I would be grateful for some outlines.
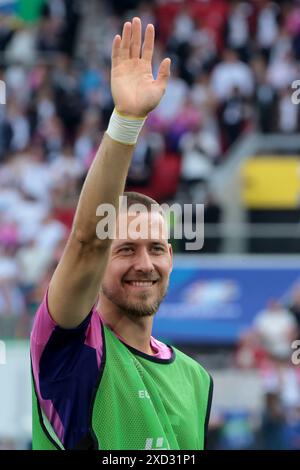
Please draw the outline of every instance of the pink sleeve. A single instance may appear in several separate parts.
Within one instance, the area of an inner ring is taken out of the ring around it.
[[[36,314],[31,334],[30,343],[32,366],[36,390],[40,405],[53,427],[59,438],[63,441],[65,432],[64,427],[59,415],[56,410],[51,399],[43,399],[41,395],[39,379],[40,371],[40,363],[43,352],[50,338],[58,330],[67,331],[62,328],[54,321],[49,312],[47,300],[47,291],[39,307]],[[98,369],[100,365],[102,354],[103,345],[102,336],[102,327],[100,318],[94,307],[91,312],[78,327],[68,331],[67,337],[72,337],[71,331],[74,331],[74,335],[78,334],[78,330],[85,330],[85,344],[96,350],[96,354]]]
[[[30,340],[31,346],[31,354],[33,369],[36,378],[38,375],[38,367],[42,353],[52,333],[55,328],[61,328],[53,319],[49,313],[47,296],[48,294],[48,289],[39,307],[35,316]],[[101,359],[103,350],[102,331],[102,326],[100,317],[94,307],[93,307],[86,330],[86,335],[85,344],[88,345],[96,350],[98,367],[100,368]],[[81,327],[87,320],[86,318],[76,329]]]
[[[34,375],[37,381],[38,375],[38,368],[40,360],[43,350],[47,343],[52,333],[56,326],[56,324],[50,315],[48,310],[47,297],[48,291],[47,291],[37,311],[35,316],[30,338],[30,343],[31,357]]]

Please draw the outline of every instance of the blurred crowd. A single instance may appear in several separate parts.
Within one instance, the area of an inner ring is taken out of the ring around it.
[[[214,450],[223,449],[229,449],[251,450],[255,449],[274,450],[300,450],[300,296],[300,283],[296,283],[287,298],[280,301],[274,298],[270,299],[264,309],[256,313],[251,328],[243,332],[232,356],[228,355],[229,359],[223,367],[236,372],[235,378],[231,379],[231,386],[239,386],[238,394],[244,395],[248,377],[252,378],[248,397],[249,403],[225,408],[214,408],[210,422],[209,437],[209,448]],[[235,394],[234,390],[225,392]],[[259,404],[253,405],[258,400]]]
[[[287,302],[281,302],[275,298],[269,300],[264,310],[257,313],[252,328],[242,335],[236,352],[235,363],[238,368],[245,370],[257,369],[259,373],[264,400],[264,409],[258,441],[262,448],[271,450],[282,449],[300,450],[300,313],[300,284],[296,284]]]
[[[12,334],[7,316],[21,317],[14,335],[27,335],[31,317],[42,291],[56,263],[71,227],[80,188],[106,128],[113,105],[110,89],[110,52],[113,35],[120,32],[122,21],[135,15],[141,16],[144,27],[149,21],[156,25],[156,45],[153,63],[154,75],[163,56],[172,58],[172,75],[165,96],[158,107],[149,117],[140,137],[128,176],[127,188],[142,191],[161,201],[205,202],[205,222],[219,223],[221,216],[220,208],[210,191],[210,180],[216,166],[224,160],[228,148],[246,131],[256,129],[265,132],[293,133],[299,128],[298,107],[293,105],[290,98],[291,83],[298,77],[300,51],[300,2],[238,1],[142,1],[134,0],[106,2],[95,0],[89,4],[74,0],[20,2],[17,16],[2,6],[0,10],[0,47],[1,53],[0,76],[6,86],[6,104],[0,107],[0,317],[7,335]],[[99,15],[93,28],[89,31],[90,7]],[[212,251],[217,250],[217,245],[212,243]]]

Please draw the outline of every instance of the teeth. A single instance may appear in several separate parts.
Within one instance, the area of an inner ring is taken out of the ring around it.
[[[130,284],[131,285],[138,287],[149,287],[153,285],[153,281],[131,281]]]

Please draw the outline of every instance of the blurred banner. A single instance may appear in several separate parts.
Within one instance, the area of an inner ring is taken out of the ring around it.
[[[3,14],[16,14],[17,12],[19,1],[20,0],[0,0],[0,15]]]
[[[45,0],[0,0],[0,14],[10,15],[14,15],[22,19],[23,21],[32,23],[37,21],[40,17],[42,8],[45,3]]]
[[[265,307],[269,299],[277,299],[287,305],[292,287],[300,280],[300,258],[280,257],[257,257],[253,256],[240,258],[228,257],[209,258],[197,257],[190,258],[178,256],[175,260],[168,294],[160,309],[154,324],[154,335],[165,339],[170,342],[174,341],[178,343],[232,343],[236,342],[240,334],[250,327],[257,313]]]
[[[245,206],[249,209],[294,209],[299,207],[300,199],[300,180],[299,175],[300,169],[299,156],[278,156],[256,156],[247,160],[242,167],[243,186],[242,187],[242,198]]]

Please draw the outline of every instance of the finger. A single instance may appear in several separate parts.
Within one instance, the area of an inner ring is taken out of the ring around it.
[[[154,37],[155,33],[154,31],[154,27],[152,24],[148,24],[145,33],[144,41],[143,45],[142,56],[143,59],[151,62],[152,60],[154,45]]]
[[[132,27],[130,22],[126,22],[123,27],[121,45],[120,51],[120,55],[121,59],[128,59],[129,57],[130,50],[131,34]]]
[[[132,35],[131,39],[130,56],[132,58],[138,58],[140,57],[141,47],[141,21],[139,18],[135,17],[132,22]]]
[[[112,48],[112,52],[111,56],[112,66],[113,67],[117,66],[120,62],[121,59],[120,54],[121,39],[120,35],[116,35],[113,41]]]
[[[170,76],[170,71],[171,61],[169,58],[165,58],[161,63],[159,67],[158,73],[156,81],[159,86],[164,90],[165,90],[168,81]]]

